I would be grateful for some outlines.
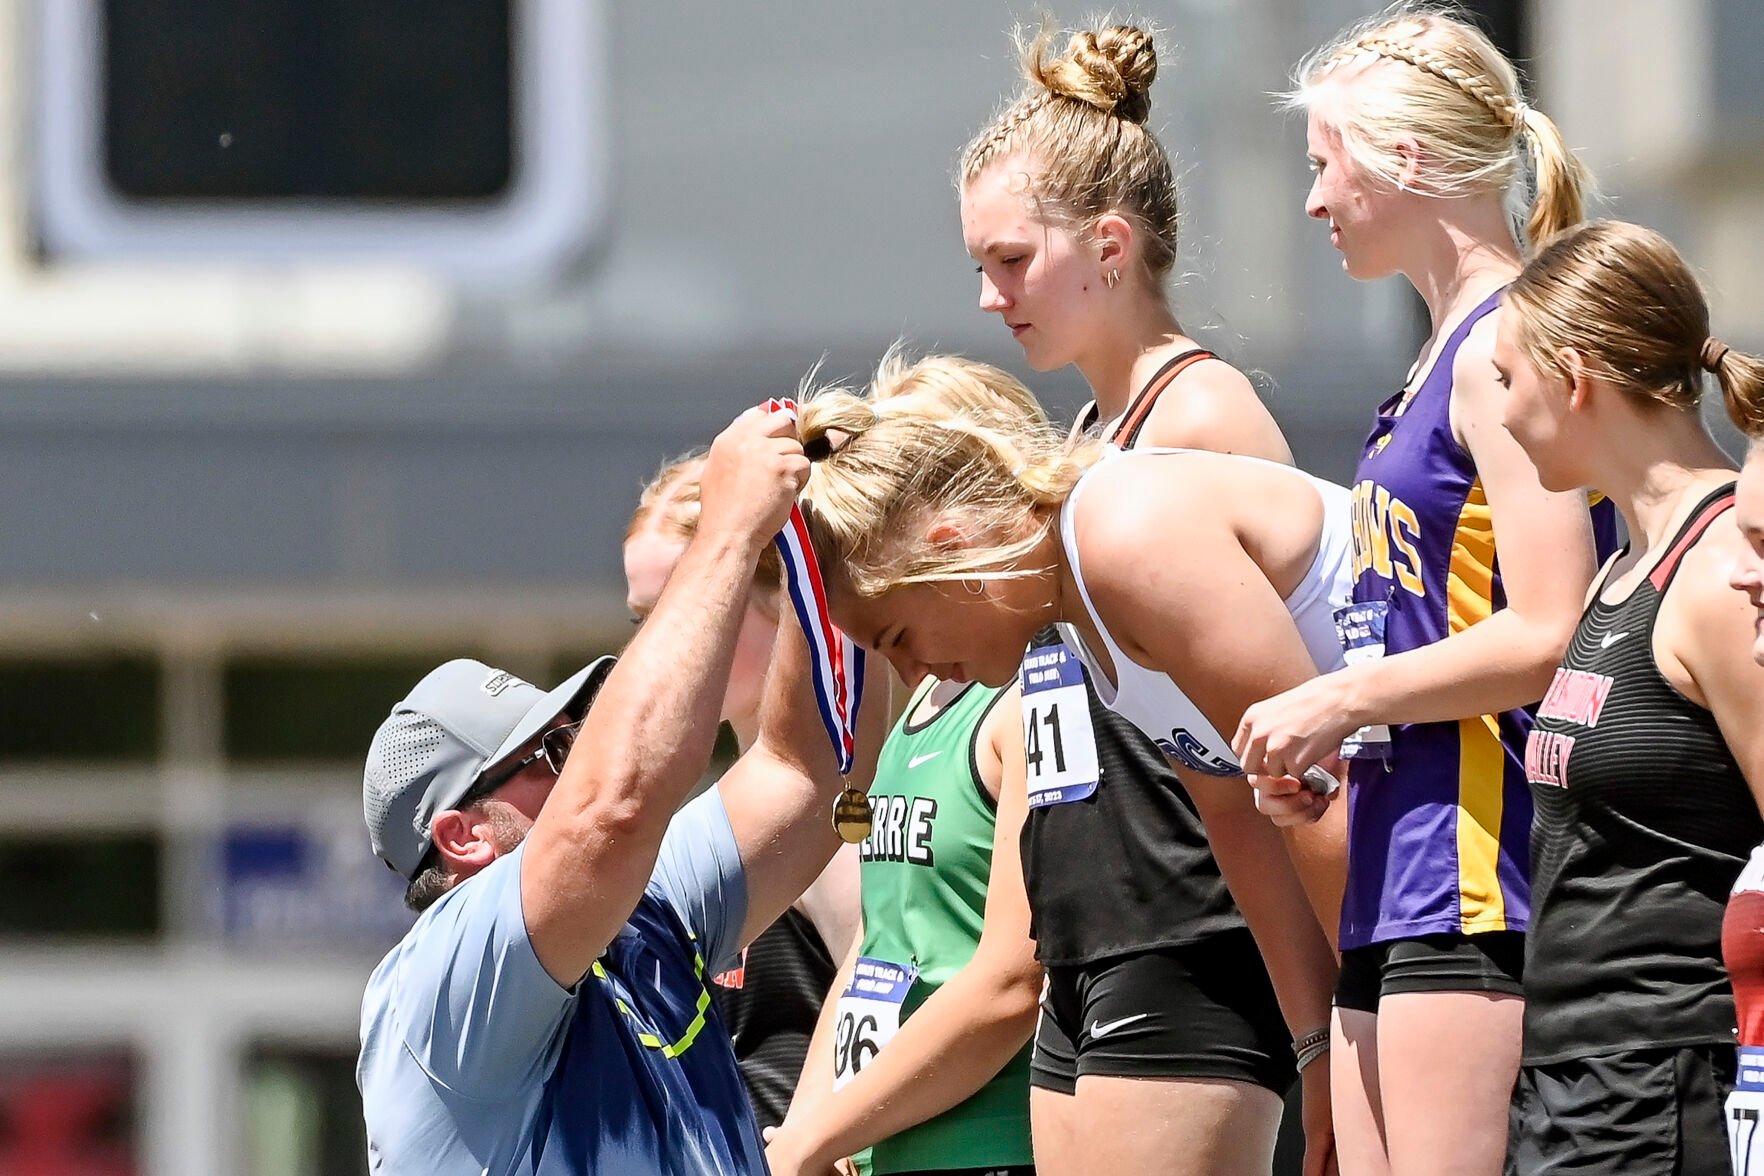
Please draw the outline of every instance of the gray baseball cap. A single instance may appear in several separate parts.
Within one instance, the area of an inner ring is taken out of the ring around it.
[[[456,806],[483,774],[513,754],[562,713],[583,714],[615,661],[604,656],[546,692],[507,672],[467,658],[446,662],[425,676],[380,726],[370,745],[363,780],[364,813],[374,852],[407,880],[416,874],[431,844],[430,824],[435,814]]]

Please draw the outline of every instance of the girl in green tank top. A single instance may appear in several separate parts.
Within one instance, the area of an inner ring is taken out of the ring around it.
[[[822,1175],[838,1160],[868,1147],[867,1169],[881,1175],[924,1171],[1030,1169],[1029,1046],[1037,1011],[1042,972],[1034,957],[1018,847],[1026,806],[1020,700],[1017,689],[924,680],[882,749],[872,793],[873,829],[860,848],[863,928],[829,995],[785,1124],[770,1136],[768,1158],[775,1176]]]

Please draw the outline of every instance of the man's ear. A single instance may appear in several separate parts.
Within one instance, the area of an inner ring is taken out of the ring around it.
[[[475,810],[447,809],[437,814],[431,822],[431,838],[441,859],[451,867],[463,867],[469,870],[481,869],[495,860],[497,853],[496,845],[487,838],[488,825]]]

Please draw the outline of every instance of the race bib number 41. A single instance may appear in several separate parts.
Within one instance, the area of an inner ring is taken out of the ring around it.
[[[1082,665],[1064,642],[1029,650],[1020,668],[1028,801],[1031,808],[1082,800],[1094,794],[1099,780],[1097,753]]]
[[[838,1002],[834,1051],[834,1090],[842,1088],[876,1055],[899,1030],[903,1003],[917,976],[917,968],[861,956],[856,960],[851,980]]]

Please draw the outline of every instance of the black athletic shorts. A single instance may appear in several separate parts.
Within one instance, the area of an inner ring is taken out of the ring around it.
[[[1201,1078],[1243,1081],[1283,1095],[1297,1075],[1290,1037],[1262,961],[1248,930],[1233,930],[1191,944],[1155,949],[1078,965],[1050,967],[1032,1054],[1031,1085],[1070,1095],[1082,1075]]]
[[[1344,951],[1334,1002],[1337,1008],[1376,1013],[1381,997],[1395,994],[1437,992],[1488,992],[1523,996],[1524,932],[1500,931],[1473,935],[1435,934],[1383,942]]]
[[[1735,1082],[1736,1050],[1731,1044],[1630,1051],[1520,1069],[1510,1113],[1509,1154],[1506,1169],[1509,1176],[1565,1176],[1583,1173],[1661,1173],[1676,1176],[1729,1176],[1729,1149],[1724,1120],[1724,1103]]]

